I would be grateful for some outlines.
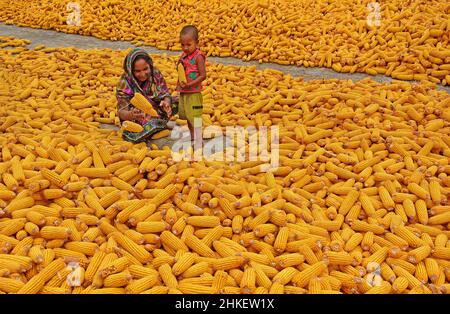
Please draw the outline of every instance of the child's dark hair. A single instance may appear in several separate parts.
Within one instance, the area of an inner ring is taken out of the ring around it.
[[[180,36],[186,35],[190,33],[190,35],[191,33],[193,37],[197,42],[199,39],[199,33],[197,27],[193,25],[188,25],[184,26],[180,33]]]

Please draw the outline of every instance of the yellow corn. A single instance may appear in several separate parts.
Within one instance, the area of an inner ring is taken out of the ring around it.
[[[151,104],[146,98],[146,97],[139,93],[135,93],[134,97],[131,99],[130,103],[137,108],[143,111],[143,112],[152,116],[158,116],[157,112],[155,110]]]
[[[292,278],[292,282],[296,284],[296,286],[301,287],[305,287],[313,277],[318,276],[325,270],[326,266],[327,265],[323,262],[321,261],[314,264],[310,267],[298,273]]]
[[[141,262],[143,263],[148,262],[152,258],[149,252],[148,252],[142,247],[138,245],[129,238],[126,236],[118,232],[114,232],[111,236],[116,240],[118,244],[119,244],[128,252],[135,257]]]

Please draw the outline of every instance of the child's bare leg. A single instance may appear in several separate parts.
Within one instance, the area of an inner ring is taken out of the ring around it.
[[[202,128],[197,126],[193,126],[192,124],[188,123],[188,125],[191,137],[191,141],[195,143],[197,146],[197,143],[202,143]]]
[[[188,120],[188,126],[190,134],[190,138],[191,142],[195,140],[194,136],[195,134],[194,127]]]
[[[197,126],[195,127],[194,128],[194,140],[197,142],[202,143],[203,138],[202,137],[202,130],[201,126]]]
[[[195,117],[194,120],[194,137],[196,149],[201,147],[203,142],[202,133],[202,121],[201,117]]]
[[[202,149],[203,143],[202,130],[201,121],[200,124],[197,118],[196,119],[195,123],[194,121],[193,131],[193,135],[194,143],[193,141],[194,156],[194,160],[199,161],[202,159]]]

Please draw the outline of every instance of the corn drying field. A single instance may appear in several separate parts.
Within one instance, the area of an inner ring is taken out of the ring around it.
[[[101,124],[118,124],[115,90],[127,51],[107,49],[49,48],[42,45],[29,49],[27,39],[0,36],[0,293],[57,294],[433,294],[450,294],[450,94],[436,87],[450,83],[450,5],[444,1],[397,0],[380,3],[381,25],[367,25],[368,1],[323,1],[290,0],[200,1],[81,1],[81,26],[67,26],[67,1],[0,1],[0,19],[3,23],[93,36],[110,40],[125,40],[166,50],[180,51],[179,36],[180,27],[191,22],[199,27],[202,50],[209,55],[308,67],[327,67],[339,72],[368,74],[367,78],[359,81],[333,79],[307,80],[275,70],[208,62],[203,92],[204,106],[202,118],[204,126],[279,127],[279,167],[266,172],[267,161],[176,161],[169,146],[134,144],[122,140],[121,131],[100,128]],[[156,54],[151,56],[173,92],[178,78],[174,56]],[[369,77],[379,73],[395,79],[389,83],[378,83]],[[251,135],[239,152],[248,155]]]

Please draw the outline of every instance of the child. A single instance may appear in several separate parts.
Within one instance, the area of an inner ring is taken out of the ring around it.
[[[202,134],[201,121],[203,104],[202,93],[202,83],[206,78],[206,65],[205,67],[206,58],[199,48],[199,38],[198,29],[192,25],[187,25],[180,31],[180,40],[183,52],[178,63],[183,65],[185,71],[187,84],[178,81],[177,90],[180,94],[179,101],[179,117],[187,120],[191,138],[191,140],[201,140]]]

